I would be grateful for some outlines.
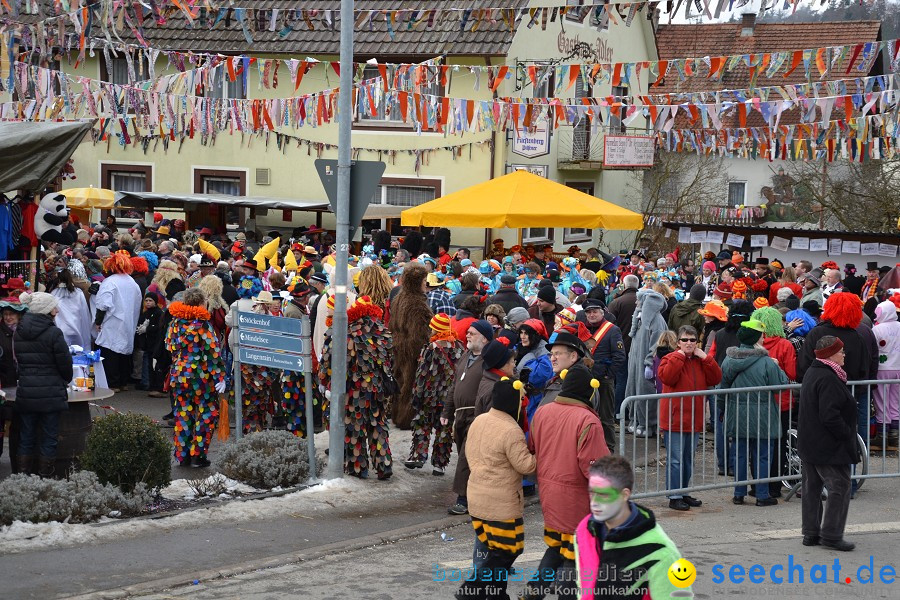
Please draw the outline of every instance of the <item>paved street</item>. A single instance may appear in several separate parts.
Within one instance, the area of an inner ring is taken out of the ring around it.
[[[735,507],[721,494],[703,493],[704,508],[681,514],[665,508],[662,499],[652,499],[645,504],[655,510],[664,528],[699,572],[694,592],[698,598],[726,595],[801,597],[897,598],[900,584],[858,583],[857,569],[873,558],[877,582],[879,569],[887,564],[900,568],[900,513],[896,501],[896,483],[884,481],[874,485],[851,504],[849,538],[858,544],[852,553],[837,553],[826,549],[803,547],[799,539],[799,502],[792,501],[773,508]],[[442,531],[454,539],[445,542],[437,532],[396,542],[225,578],[138,596],[147,600],[239,598],[243,600],[261,600],[299,596],[311,598],[337,597],[394,600],[426,598],[451,598],[458,583],[435,581],[436,573],[450,579],[454,570],[465,569],[470,563],[473,533],[467,522]],[[731,584],[727,577],[733,565],[743,565],[745,571],[755,564],[763,565],[767,577],[772,564],[787,564],[791,554],[794,564],[804,565],[804,583]],[[526,550],[516,564],[523,568],[537,568],[542,552],[540,508],[533,506],[526,513]],[[826,565],[828,583],[810,584],[811,569],[817,564]],[[720,563],[725,580],[723,584],[712,583],[712,568]],[[834,559],[840,559],[840,581],[850,576],[853,583],[834,583]],[[523,583],[510,583],[510,592],[520,593]]]

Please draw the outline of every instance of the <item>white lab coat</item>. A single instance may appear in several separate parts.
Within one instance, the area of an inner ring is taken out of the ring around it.
[[[107,277],[101,284],[96,297],[95,304],[97,310],[105,311],[105,315],[101,330],[96,340],[98,346],[104,347],[116,353],[128,355],[133,354],[135,333],[140,313],[142,301],[142,296],[139,286],[130,276],[121,274],[114,274]]]
[[[87,352],[91,352],[91,313],[84,295],[80,289],[76,288],[73,292],[69,292],[65,287],[58,287],[50,293],[58,300],[58,307],[59,311],[55,318],[55,323],[62,331],[67,345],[79,345]]]

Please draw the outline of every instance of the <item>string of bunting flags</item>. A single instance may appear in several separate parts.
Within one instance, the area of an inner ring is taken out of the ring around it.
[[[360,77],[365,67],[376,67],[387,79],[387,73],[405,73],[413,70],[418,78],[427,77],[446,79],[448,71],[464,69],[476,75],[475,90],[480,88],[481,74],[485,74],[489,87],[495,91],[503,80],[520,75],[535,87],[553,75],[557,97],[564,90],[570,90],[579,78],[584,84],[640,85],[644,73],[651,88],[658,87],[670,75],[677,75],[679,84],[696,76],[716,83],[738,68],[749,68],[751,90],[756,90],[760,76],[770,80],[777,77],[783,80],[802,67],[805,81],[812,83],[816,75],[820,81],[830,76],[850,74],[855,68],[857,72],[866,72],[881,53],[889,58],[892,72],[900,69],[900,38],[873,42],[754,54],[694,57],[664,60],[631,62],[563,63],[548,65],[522,63],[512,68],[507,65],[441,65],[440,57],[426,63],[433,69],[425,69],[425,63],[355,63],[356,77]],[[89,43],[92,56],[96,42],[102,44],[108,70],[112,68],[112,57],[122,53],[127,63],[129,82],[138,82],[138,78],[155,79],[156,62],[162,54],[167,60],[166,69],[173,68],[181,74],[192,68],[203,71],[231,62],[231,68],[254,64],[260,69],[260,81],[268,83],[270,73],[274,78],[276,87],[279,67],[283,65],[290,73],[296,89],[305,74],[318,65],[339,74],[338,62],[290,58],[281,59],[261,58],[250,55],[229,56],[206,53],[189,53],[146,47],[139,47],[121,42],[92,38]],[[10,63],[19,52],[18,45],[33,51],[40,39],[30,35],[30,43],[25,43],[26,37],[0,28]],[[3,71],[3,56],[0,52],[0,71]],[[43,37],[44,43],[53,43],[52,38]],[[65,40],[71,42],[75,37],[66,35]],[[77,64],[83,63],[84,56],[80,56]],[[695,96],[706,92],[692,92]],[[61,46],[69,51],[71,46]]]
[[[740,102],[724,101],[712,103],[630,104],[603,97],[580,98],[569,104],[560,99],[526,99],[522,98],[479,100],[456,98],[416,91],[420,86],[409,77],[411,90],[389,88],[384,79],[377,78],[357,84],[354,89],[354,104],[359,116],[377,118],[390,114],[392,119],[413,124],[419,131],[427,130],[453,134],[490,130],[529,130],[540,124],[575,125],[587,119],[595,129],[614,118],[628,126],[639,118],[648,118],[654,131],[666,133],[673,130],[680,114],[689,120],[689,128],[724,130],[736,117],[738,129],[748,129],[748,118],[758,114],[769,128],[778,128],[784,113],[794,111],[801,124],[828,124],[834,111],[842,111],[845,120],[874,115],[897,115],[899,89],[890,89],[861,93],[764,101],[756,97]],[[320,126],[333,120],[337,88],[288,98],[243,99],[201,97],[185,93],[117,84],[84,77],[73,77],[63,72],[16,62],[9,82],[20,97],[33,96],[33,100],[4,103],[0,118],[39,118],[126,117],[130,113],[141,115],[145,126],[154,126],[172,116],[179,108],[198,120],[244,131],[242,123],[252,122],[251,131],[262,127],[274,131],[275,123],[296,128],[308,124]],[[80,85],[81,93],[73,92]]]
[[[472,160],[474,150],[490,150],[494,143],[490,138],[484,140],[427,148],[399,149],[383,149],[353,146],[350,153],[355,161],[364,153],[374,155],[377,161],[384,160],[395,166],[399,157],[408,155],[414,159],[413,167],[416,175],[420,175],[422,167],[429,165],[435,154],[448,152],[454,162],[464,157],[467,150],[468,160]],[[142,134],[132,122],[132,134],[127,137],[121,130],[117,131],[112,130],[120,123],[113,119],[100,119],[91,130],[92,142],[96,145],[104,141],[109,145],[113,139],[118,138],[118,145],[128,145],[141,149],[144,154],[161,148],[164,153],[168,152],[171,142],[178,141],[178,153],[187,139],[195,139],[194,135],[176,138],[172,135],[152,134]],[[298,149],[306,148],[307,155],[315,154],[316,158],[321,158],[326,151],[337,151],[337,144],[312,140],[279,132],[260,130],[249,134],[246,138],[242,135],[241,146],[246,142],[248,150],[251,147],[255,138],[261,138],[267,151],[273,140],[278,151],[286,154],[289,147],[294,143]],[[199,142],[204,146],[215,144],[217,135],[215,130],[208,135],[199,136]]]
[[[650,117],[662,148],[674,151],[712,152],[749,157],[785,158],[793,160],[848,158],[855,160],[894,157],[899,134],[897,89],[835,97],[803,98],[798,101],[723,103],[716,105],[655,105],[637,106],[591,98],[592,105],[536,104],[509,103],[498,100],[472,100],[393,90],[385,91],[379,81],[368,81],[354,87],[354,106],[359,116],[379,119],[387,115],[413,125],[417,131],[429,130],[450,134],[474,133],[484,131],[527,130],[540,124],[575,125],[587,118],[595,131],[614,116],[627,125],[642,116]],[[107,117],[118,121],[122,134],[120,144],[131,143],[126,123],[132,119],[135,127],[174,137],[206,136],[218,131],[275,131],[277,127],[321,126],[334,121],[337,89],[297,97],[265,100],[223,99],[170,94],[79,77],[73,82],[67,74],[18,62],[14,80],[21,97],[32,83],[33,99],[0,104],[0,119],[50,120]],[[698,118],[704,129],[674,128],[674,122],[680,111],[696,125]],[[746,117],[755,109],[767,120],[769,127],[746,127]],[[797,107],[801,123],[788,125],[779,124],[782,112]],[[740,128],[723,128],[722,118],[736,114]],[[832,109],[842,110],[845,118],[829,120]]]

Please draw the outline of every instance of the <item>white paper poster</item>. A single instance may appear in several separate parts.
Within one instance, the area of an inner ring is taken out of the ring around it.
[[[692,231],[690,237],[690,243],[702,243],[706,242],[707,238],[707,231]]]
[[[759,247],[761,248],[769,246],[768,240],[768,236],[764,234],[760,235],[751,235],[751,247]]]
[[[897,255],[898,245],[880,243],[879,248],[878,255],[886,257],[894,257]]]
[[[842,240],[838,239],[829,239],[828,246],[828,256],[840,256],[842,252]]]
[[[787,251],[789,247],[790,241],[787,239],[777,236],[773,236],[770,246],[774,249],[780,251]]]
[[[716,244],[722,244],[724,237],[724,232],[716,231],[707,231],[706,241],[707,243]]]
[[[879,254],[880,248],[878,243],[861,243],[861,254],[871,256]]]
[[[792,248],[799,250],[808,250],[810,241],[808,237],[794,237],[792,240]]]
[[[856,241],[843,241],[842,248],[842,253],[847,254],[860,254],[860,242]]]
[[[667,228],[664,237],[669,238],[670,238],[672,234],[672,230]]]
[[[691,243],[691,231],[690,227],[680,227],[678,235],[678,243]]]
[[[738,234],[729,233],[726,239],[726,245],[739,248],[743,246],[744,241],[745,237]]]
[[[809,250],[812,252],[822,252],[828,250],[828,240],[825,238],[818,238],[816,239],[811,239],[810,241]]]

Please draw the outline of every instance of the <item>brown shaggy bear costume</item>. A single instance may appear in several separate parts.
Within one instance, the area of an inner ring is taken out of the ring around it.
[[[429,324],[433,316],[423,289],[423,283],[427,275],[427,271],[423,264],[409,263],[405,267],[401,277],[401,290],[391,303],[389,327],[393,338],[393,372],[399,391],[392,404],[392,419],[395,426],[401,429],[410,430],[413,416],[411,400],[418,358],[422,349],[429,341],[431,332]]]

